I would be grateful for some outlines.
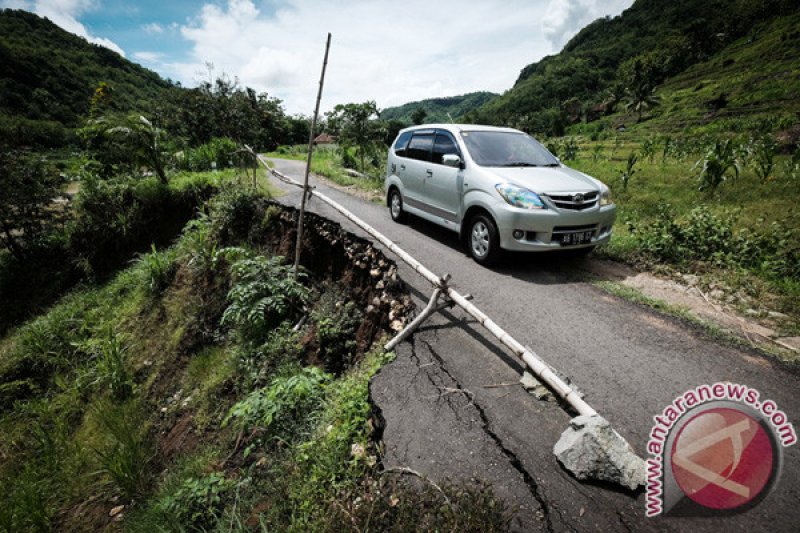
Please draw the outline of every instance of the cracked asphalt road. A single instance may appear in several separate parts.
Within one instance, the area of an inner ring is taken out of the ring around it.
[[[800,518],[800,445],[784,449],[784,465],[776,487],[760,505],[743,514],[722,518],[686,517],[644,518],[644,493],[633,494],[601,485],[580,483],[560,466],[551,450],[572,417],[556,403],[539,402],[517,385],[523,365],[459,308],[434,315],[411,339],[397,347],[398,360],[383,368],[371,384],[372,399],[384,414],[385,467],[409,467],[435,480],[468,481],[477,479],[490,483],[496,493],[516,509],[513,529],[531,531],[687,531],[796,531]],[[729,381],[759,389],[763,398],[772,398],[796,426],[800,426],[800,376],[765,358],[742,349],[718,344],[684,323],[606,294],[589,284],[584,261],[545,255],[514,255],[492,271],[477,265],[466,255],[455,234],[418,219],[402,226],[392,222],[385,206],[368,202],[312,178],[312,184],[378,229],[436,273],[453,275],[452,286],[475,297],[474,303],[510,333],[575,382],[590,403],[643,457],[653,418],[678,395],[701,384]],[[426,304],[432,288],[410,268],[399,261],[399,271],[419,308]],[[311,199],[309,209],[341,223],[347,230],[369,238],[365,233],[319,200]],[[273,160],[278,170],[302,182],[304,162]],[[298,206],[300,189],[278,184],[288,193],[279,200]]]

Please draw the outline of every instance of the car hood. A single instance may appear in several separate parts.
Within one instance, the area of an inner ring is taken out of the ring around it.
[[[513,167],[507,168],[499,167],[491,168],[490,171],[501,181],[506,181],[528,189],[534,192],[542,194],[561,192],[587,192],[591,190],[600,190],[601,186],[598,181],[576,170],[564,166],[560,167]]]

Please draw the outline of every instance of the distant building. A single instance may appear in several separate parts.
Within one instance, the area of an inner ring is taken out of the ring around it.
[[[337,141],[335,138],[327,133],[323,133],[314,138],[313,144],[318,145],[322,145],[333,144]]]

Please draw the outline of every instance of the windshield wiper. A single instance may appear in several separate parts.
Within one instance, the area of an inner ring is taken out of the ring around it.
[[[512,162],[501,165],[503,167],[536,167],[540,165],[538,165],[534,163],[526,162]]]

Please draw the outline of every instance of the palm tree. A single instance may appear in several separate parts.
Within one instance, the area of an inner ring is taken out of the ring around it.
[[[627,111],[632,111],[637,113],[637,123],[641,122],[642,115],[644,111],[660,104],[659,97],[655,95],[655,89],[647,85],[642,85],[629,91],[626,100],[625,106]]]

